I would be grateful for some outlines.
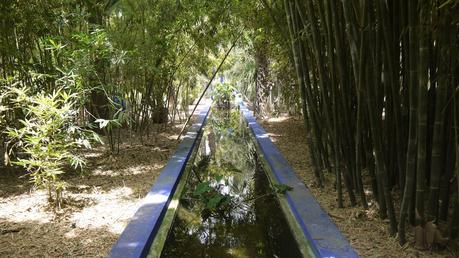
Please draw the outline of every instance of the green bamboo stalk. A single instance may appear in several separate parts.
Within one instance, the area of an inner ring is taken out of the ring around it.
[[[390,84],[390,96],[392,105],[391,107],[394,112],[386,112],[386,116],[390,115],[394,117],[396,150],[398,173],[403,173],[405,161],[403,145],[402,143],[401,126],[400,95],[399,96],[400,88],[397,80],[398,76],[398,71],[395,71],[394,60],[399,60],[399,53],[395,51],[394,45],[398,45],[398,41],[394,42],[393,33],[395,30],[394,26],[389,23],[389,17],[391,17],[388,9],[387,2],[383,0],[379,0],[376,7],[378,18],[381,22],[381,28],[383,37],[385,58],[385,66],[388,70],[384,74],[390,79],[386,82]]]
[[[321,26],[317,23],[316,14],[312,0],[308,0],[305,4],[308,20],[311,27],[312,42],[315,64],[317,68],[323,107],[327,124],[326,126],[330,140],[334,161],[334,168],[336,176],[336,184],[338,195],[338,206],[343,207],[342,199],[341,178],[342,170],[341,153],[341,149],[337,128],[338,127],[336,110],[338,107],[336,101],[336,94],[333,94],[333,80],[330,86],[330,80],[326,73],[325,65],[326,63],[323,56],[324,51],[321,44],[321,34],[320,36]],[[350,176],[348,172],[343,174],[344,183],[350,197],[351,205],[355,205],[355,197],[350,182]],[[295,0],[296,6],[301,15],[303,9],[297,0]],[[324,15],[319,11],[319,16],[323,22],[324,19]],[[332,92],[329,94],[330,87],[332,87]],[[331,62],[329,66],[333,65],[333,62]],[[331,54],[327,55],[331,58]]]
[[[343,208],[343,203],[341,183],[341,172],[340,159],[341,140],[338,131],[338,105],[337,88],[335,76],[335,66],[334,53],[333,55],[334,50],[332,44],[332,38],[330,18],[327,11],[326,15],[327,19],[326,29],[327,31],[325,34],[327,35],[326,40],[327,53],[329,70],[331,81],[331,92],[332,96],[331,100],[333,104],[331,108],[332,117],[333,123],[333,128],[334,154],[335,172],[336,180],[338,195],[338,207]],[[353,193],[348,189],[349,194],[350,192],[351,205],[354,206],[355,199],[352,199]],[[323,17],[321,20],[323,21]]]
[[[443,109],[446,103],[446,99],[447,85],[438,82],[436,90],[436,94],[435,117],[433,131],[433,139],[431,157],[430,183],[429,192],[428,203],[428,207],[426,213],[426,219],[429,221],[436,220],[438,213],[438,203],[440,182],[440,178],[443,166],[444,156],[444,151],[443,153],[444,145],[444,125],[445,117]]]
[[[288,0],[284,0],[284,6],[287,19],[290,39],[291,47],[293,54],[294,62],[298,79],[299,85],[300,85],[301,103],[302,107],[304,124],[307,132],[311,156],[313,162],[315,177],[318,184],[321,188],[323,185],[323,177],[318,164],[316,155],[314,155],[316,146],[313,142],[311,138],[317,136],[309,136],[315,132],[311,132],[311,128],[309,125],[307,102],[306,81],[305,77],[308,77],[308,73],[304,71],[306,63],[300,62],[300,57],[302,54],[300,49],[301,45],[295,32],[295,26],[292,24],[298,24],[296,20],[297,19],[293,19],[292,9],[291,5]]]
[[[426,152],[427,146],[427,104],[428,74],[429,73],[428,68],[429,65],[428,60],[429,56],[430,16],[430,7],[427,1],[424,0],[419,2],[420,6],[419,25],[418,29],[419,41],[418,77],[418,127],[417,162],[416,193],[416,215],[417,225],[424,225],[425,221],[424,214],[424,201],[427,158]]]
[[[408,209],[412,201],[414,186],[414,178],[416,174],[416,158],[417,138],[416,119],[417,112],[416,97],[417,93],[416,72],[416,62],[417,56],[415,24],[416,24],[416,11],[417,5],[414,1],[410,1],[408,6],[409,36],[409,96],[410,100],[409,125],[409,134],[407,154],[406,180],[403,197],[400,210],[399,229],[399,240],[401,245],[404,245],[406,241],[405,226]]]

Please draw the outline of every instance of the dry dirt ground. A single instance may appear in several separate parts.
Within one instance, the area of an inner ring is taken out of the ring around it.
[[[322,207],[327,212],[338,227],[348,239],[353,247],[361,257],[459,257],[458,245],[457,241],[451,243],[445,250],[433,252],[429,251],[418,251],[413,248],[413,236],[411,232],[409,235],[409,243],[403,247],[399,246],[397,237],[391,237],[388,233],[388,220],[379,220],[377,206],[374,201],[370,201],[370,207],[367,211],[360,207],[350,207],[348,203],[345,203],[345,208],[339,209],[337,206],[337,198],[336,192],[333,186],[333,175],[326,176],[326,181],[324,189],[320,189],[314,182],[314,178],[312,170],[312,165],[309,159],[304,125],[301,119],[289,117],[281,117],[266,120],[261,123],[266,130],[272,140],[279,148],[294,169],[317,199]]]
[[[141,203],[141,199],[145,196],[178,144],[176,139],[181,129],[184,124],[175,124],[158,133],[152,133],[155,137],[144,138],[142,144],[138,137],[124,133],[119,155],[111,155],[107,145],[97,147],[84,153],[89,162],[87,168],[81,173],[76,172],[67,174],[65,180],[69,185],[65,193],[66,203],[63,209],[57,212],[52,210],[47,203],[47,197],[44,190],[35,189],[28,181],[28,177],[21,177],[20,172],[5,168],[0,166],[0,258],[11,257],[105,257],[110,249]]]

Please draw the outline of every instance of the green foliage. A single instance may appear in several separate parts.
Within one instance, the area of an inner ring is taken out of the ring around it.
[[[292,189],[294,188],[290,186],[285,184],[274,184],[273,187],[275,192],[279,194],[284,194],[288,191],[294,190]]]
[[[228,185],[228,182],[221,183],[223,179],[229,175],[228,173],[224,173],[221,175],[213,175],[212,179],[198,183],[192,194],[200,200],[203,205],[203,209],[200,213],[204,220],[211,216],[215,216],[224,215],[232,206],[240,206],[247,202],[250,202],[278,194],[283,195],[288,191],[293,190],[293,187],[285,184],[276,184],[272,185],[272,190],[264,194],[251,197],[248,199],[240,199],[238,200],[227,194],[222,194],[221,191],[222,187],[234,187]]]
[[[222,194],[220,191],[221,187],[225,186],[224,184],[220,184],[221,177],[217,177],[215,181],[217,183],[212,183],[212,181],[205,181],[198,184],[195,188],[192,195],[200,199],[204,206],[204,208],[201,213],[204,220],[211,216],[213,214],[220,214],[224,213],[227,208],[229,208],[232,198],[227,194]]]
[[[18,88],[10,88],[9,97],[16,109],[20,109],[25,114],[23,119],[20,120],[20,126],[16,128],[9,128],[6,133],[10,140],[10,146],[18,151],[18,157],[14,164],[24,167],[28,171],[32,181],[37,186],[47,188],[50,200],[54,199],[60,207],[62,200],[62,192],[65,188],[66,184],[59,181],[59,176],[64,173],[64,166],[71,165],[74,169],[81,168],[85,165],[85,159],[74,152],[79,148],[91,148],[91,140],[98,140],[98,136],[90,130],[81,128],[76,124],[75,119],[78,111],[75,108],[76,94],[71,94],[61,89],[56,90],[51,94],[40,93],[36,95],[29,95],[28,89]]]
[[[235,98],[232,94],[234,90],[234,86],[233,88],[230,84],[224,83],[217,83],[215,87],[212,92],[212,98],[216,104],[217,108],[224,108],[229,109],[231,105],[231,101]]]
[[[209,122],[212,126],[214,133],[219,137],[222,135],[227,134],[231,135],[231,139],[240,136],[241,130],[237,129],[245,125],[241,121],[240,111],[236,109],[226,110],[212,109],[212,112],[217,113],[209,119]]]
[[[117,102],[110,100],[110,110],[113,115],[111,115],[112,119],[105,119],[99,118],[94,121],[99,125],[99,129],[101,129],[105,132],[103,133],[108,136],[108,142],[112,153],[117,153],[118,155],[120,149],[119,146],[121,140],[120,137],[120,130],[123,125],[128,125],[131,123],[131,119],[129,115],[126,111],[123,105]],[[118,98],[118,100],[123,101]]]
[[[79,147],[89,148],[93,140],[100,141],[99,136],[91,131],[89,124],[95,122],[107,138],[112,152],[119,151],[120,131],[124,126],[141,133],[148,130],[157,112],[165,113],[179,106],[185,109],[191,104],[201,91],[199,86],[205,83],[228,45],[244,26],[243,44],[252,44],[251,39],[265,42],[269,31],[253,24],[264,24],[269,20],[258,2],[217,0],[186,0],[176,1],[162,0],[90,1],[67,0],[63,1],[3,1],[0,5],[0,14],[6,26],[1,26],[0,55],[0,126],[2,145],[8,141],[8,152],[16,164],[26,168],[35,184],[48,188],[50,196],[59,202],[66,183],[59,181],[67,165],[81,169],[85,160],[76,154]],[[216,86],[214,98],[223,106],[230,106],[232,87],[228,83]],[[232,112],[230,122],[216,121],[219,133],[228,133],[236,138],[234,127],[240,126]],[[225,162],[210,165],[216,174],[239,172],[238,168]],[[216,210],[226,200],[217,195],[208,199],[210,210]],[[127,108],[122,108],[111,100],[113,96],[119,96],[128,103]],[[250,62],[245,68],[244,79],[250,81],[254,63]],[[229,70],[234,62],[228,62],[222,70]],[[232,60],[239,60],[240,56],[234,56]]]

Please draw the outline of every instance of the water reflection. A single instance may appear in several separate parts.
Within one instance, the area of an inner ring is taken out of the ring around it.
[[[161,257],[301,257],[297,247],[266,177],[257,160],[254,147],[248,136],[248,132],[238,110],[212,110],[198,152],[194,167],[180,202],[178,213],[167,239]]]

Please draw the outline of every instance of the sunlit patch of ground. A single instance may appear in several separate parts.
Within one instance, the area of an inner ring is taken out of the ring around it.
[[[95,229],[105,227],[114,233],[121,233],[122,227],[125,221],[119,221],[123,218],[129,218],[133,211],[138,207],[140,202],[139,199],[126,200],[126,196],[130,196],[132,193],[132,189],[125,187],[120,187],[107,192],[103,191],[98,193],[94,192],[91,194],[86,194],[81,197],[87,200],[91,200],[91,205],[85,205],[80,212],[73,213],[68,220],[77,228],[86,228]]]
[[[177,140],[178,134],[174,135],[168,136],[168,139],[171,140]]]
[[[266,122],[271,123],[279,123],[287,121],[287,120],[291,118],[287,116],[281,116],[277,117],[273,117],[265,120]]]
[[[123,134],[123,142],[120,146],[120,151],[118,155],[110,155],[107,145],[97,147],[83,153],[88,160],[88,168],[81,172],[68,172],[64,179],[69,185],[65,193],[65,203],[63,209],[55,212],[47,203],[47,195],[45,191],[34,189],[27,178],[19,178],[20,172],[6,171],[0,167],[0,258],[9,257],[105,257],[110,249],[140,205],[148,191],[178,145],[177,136],[184,124],[151,129],[150,137],[132,137]]]
[[[105,241],[108,235],[112,239],[116,239],[116,235],[120,234],[141,203],[141,198],[132,196],[133,190],[128,187],[121,187],[106,191],[94,187],[88,191],[75,194],[69,192],[66,199],[68,203],[65,208],[56,213],[51,210],[47,204],[47,196],[44,190],[34,191],[10,198],[2,198],[0,202],[0,246],[10,245],[11,249],[15,246],[20,247],[26,246],[32,249],[27,253],[27,257],[31,256],[43,251],[40,246],[51,245],[54,240],[53,235],[57,238],[72,238],[82,242],[81,248],[94,242]],[[31,246],[30,240],[24,238],[26,237],[43,239],[51,241]],[[113,242],[101,243],[100,256],[104,256],[104,254]],[[25,251],[5,249],[5,254],[15,255]],[[85,231],[93,232],[92,236],[84,236]],[[45,256],[52,256],[55,251],[47,252]],[[56,245],[63,245],[66,243],[58,240]],[[0,247],[0,257],[5,257],[2,252]],[[79,251],[76,245],[72,250]]]
[[[20,195],[15,196],[8,198],[0,198],[0,220],[7,220],[11,222],[18,222],[36,221],[42,223],[46,223],[54,219],[53,213],[47,211],[47,195],[45,191],[39,190],[41,191],[33,191],[24,193]]]
[[[377,204],[371,199],[372,195],[371,191],[367,190],[369,206],[369,210],[364,210],[362,206],[350,207],[347,196],[344,196],[345,204],[345,208],[341,209],[337,207],[337,195],[333,186],[334,176],[329,173],[325,174],[325,185],[322,190],[315,183],[313,172],[312,164],[309,159],[308,148],[306,142],[306,135],[302,118],[285,117],[274,118],[260,122],[267,132],[267,133],[300,177],[335,223],[361,257],[455,257],[459,257],[458,243],[453,243],[444,250],[435,252],[427,251],[423,252],[413,249],[413,236],[412,231],[408,233],[409,244],[403,247],[398,244],[398,238],[392,237],[388,234],[388,220],[380,220],[379,216]],[[394,192],[394,200],[399,200],[399,195]]]

